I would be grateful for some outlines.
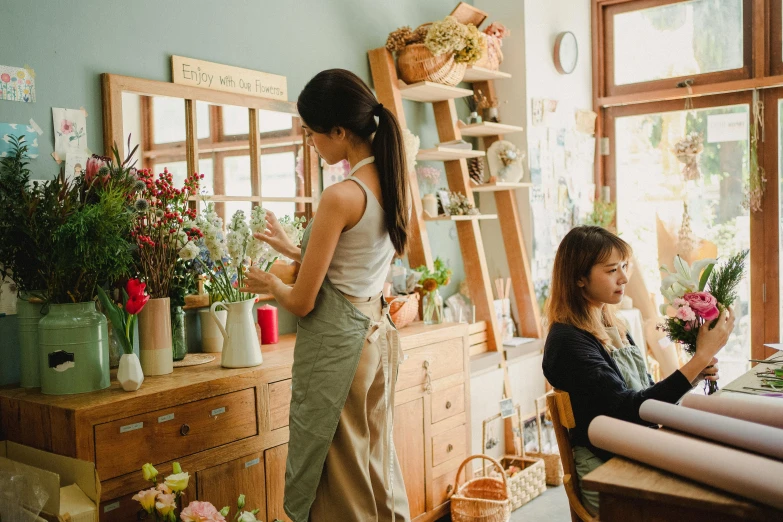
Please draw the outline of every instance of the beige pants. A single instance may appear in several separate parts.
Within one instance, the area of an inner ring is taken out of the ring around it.
[[[348,522],[387,521],[392,519],[392,497],[388,482],[388,473],[384,473],[384,452],[388,451],[386,410],[384,396],[384,374],[382,362],[382,344],[386,333],[382,332],[374,342],[365,341],[358,368],[353,381],[332,442],[328,452],[314,502],[310,512],[310,520],[316,522]],[[410,515],[406,492],[397,456],[393,454],[393,475],[394,507],[397,522],[410,522]],[[370,300],[347,297],[361,312],[375,322],[382,319],[380,296]]]

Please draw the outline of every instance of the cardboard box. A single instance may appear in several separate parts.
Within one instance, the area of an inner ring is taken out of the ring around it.
[[[98,508],[101,490],[99,478],[94,463],[58,455],[7,441],[0,441],[0,470],[14,473],[36,475],[49,497],[40,516],[45,520],[57,522],[98,522]]]

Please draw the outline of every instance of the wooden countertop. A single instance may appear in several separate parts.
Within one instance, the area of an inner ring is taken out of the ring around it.
[[[111,386],[105,390],[75,395],[43,395],[38,388],[27,389],[21,388],[12,388],[0,389],[0,397],[20,401],[75,411],[107,407],[120,407],[118,403],[145,397],[152,401],[160,401],[162,405],[171,401],[171,394],[176,395],[178,389],[196,385],[203,385],[213,382],[224,385],[229,381],[235,381],[241,389],[241,382],[250,379],[256,382],[273,382],[290,378],[296,334],[289,334],[280,337],[278,344],[262,346],[263,363],[256,367],[232,369],[220,367],[220,354],[216,354],[215,361],[201,365],[179,368],[175,368],[172,374],[160,376],[146,376],[143,384],[140,389],[134,392],[124,392],[116,380],[116,369],[111,372]],[[422,322],[416,322],[400,330],[400,334],[404,350],[414,348],[442,340],[443,335],[457,337],[468,334],[468,324],[446,323],[438,325],[426,325]]]

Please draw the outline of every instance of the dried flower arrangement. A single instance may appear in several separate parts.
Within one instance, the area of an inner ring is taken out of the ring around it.
[[[674,144],[673,151],[678,160],[684,164],[682,172],[683,176],[686,181],[699,179],[701,175],[698,162],[699,156],[703,151],[703,136],[697,132],[691,132]]]
[[[754,119],[750,129],[749,166],[749,175],[748,180],[745,186],[745,197],[742,203],[743,208],[748,209],[752,212],[758,212],[762,211],[762,203],[767,181],[763,167],[759,165],[758,156],[759,126],[763,126],[763,102],[757,99],[754,103]]]
[[[389,34],[385,46],[390,52],[400,52],[410,45],[423,43],[434,56],[450,53],[454,53],[454,60],[459,63],[473,64],[480,60],[486,53],[487,45],[487,35],[481,32],[472,24],[463,24],[450,15],[441,20],[430,24],[425,24],[413,30],[408,26],[401,27]]]
[[[466,196],[458,192],[450,192],[449,194],[448,211],[449,215],[476,215],[480,214],[479,210],[474,205]]]

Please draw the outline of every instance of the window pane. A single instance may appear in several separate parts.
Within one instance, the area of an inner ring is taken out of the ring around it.
[[[210,137],[210,120],[209,105],[205,102],[197,101],[196,106],[197,130],[197,139],[205,139]]]
[[[618,14],[614,16],[614,77],[616,85],[620,85],[741,68],[743,64],[743,0],[694,0],[669,5]]]
[[[250,201],[245,201],[239,202],[233,201],[231,202],[225,202],[225,215],[224,222],[226,226],[229,224],[232,217],[237,210],[242,210],[245,214],[245,220],[247,221],[250,215],[252,204]]]
[[[750,247],[750,213],[742,207],[743,185],[748,179],[749,146],[748,125],[749,108],[746,104],[689,111],[680,111],[621,117],[616,120],[617,223],[619,233],[633,248],[637,264],[634,270],[642,274],[648,290],[656,297],[655,309],[663,302],[659,290],[663,273],[658,269],[663,265],[672,268],[674,256],[679,253],[690,263],[697,259],[716,257],[723,259]],[[730,382],[749,369],[750,343],[750,293],[748,261],[745,276],[738,288],[739,299],[733,304],[738,319],[727,344],[719,356],[721,382]],[[701,179],[686,181],[682,173],[683,163],[671,152],[675,143],[690,132],[702,133],[704,148],[698,159]]]
[[[224,174],[225,191],[224,195],[235,196],[247,196],[252,195],[252,189],[250,181],[250,156],[234,156],[226,157],[223,162]]]
[[[286,130],[290,130],[292,126],[293,115],[289,114],[263,110],[258,110],[258,120],[259,132],[260,134],[277,131]]]
[[[185,125],[185,103],[183,99],[156,96],[151,98],[152,114],[152,127],[153,143],[158,144],[184,142],[186,134]]]
[[[262,202],[263,209],[270,210],[279,218],[287,215],[293,218],[295,213],[295,203],[291,202]]]
[[[231,106],[223,106],[222,108],[223,130],[223,134],[226,136],[241,135],[249,135],[249,122],[248,109],[243,107]]]
[[[294,197],[298,195],[298,188],[302,185],[303,181],[301,174],[297,174],[296,169],[296,159],[293,152],[282,152],[284,153],[264,154],[260,155],[260,166],[262,182],[261,188],[263,197]]]
[[[156,174],[162,172],[166,167],[173,176],[173,183],[176,188],[182,188],[186,176],[187,166],[187,161],[179,161],[175,162],[157,163],[154,166],[154,171]],[[213,173],[213,162],[211,158],[204,158],[199,160],[199,174],[204,174],[205,178],[200,181],[200,193],[207,194],[213,194],[213,184],[214,180]]]

